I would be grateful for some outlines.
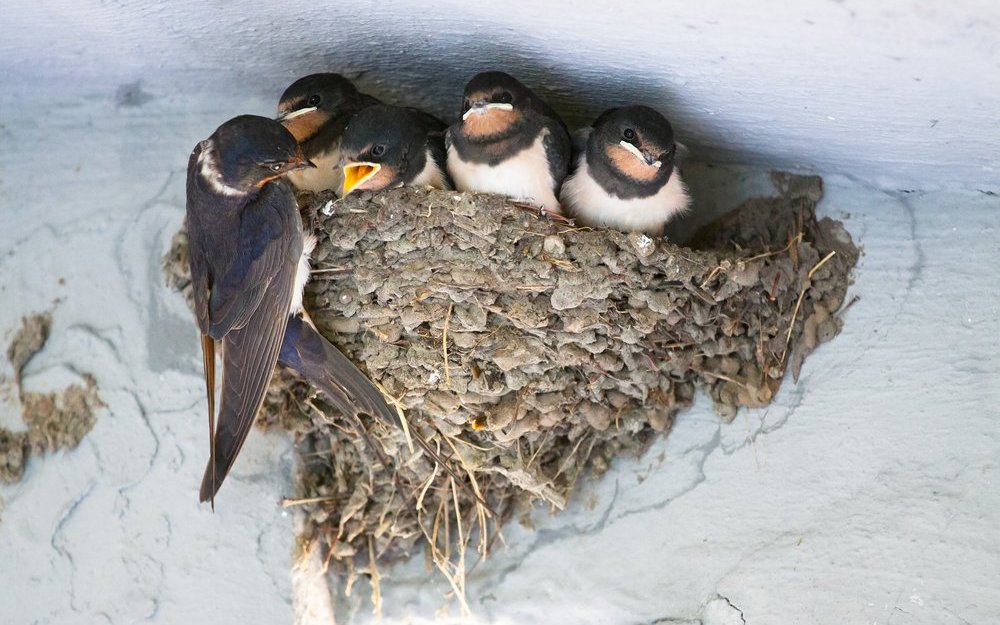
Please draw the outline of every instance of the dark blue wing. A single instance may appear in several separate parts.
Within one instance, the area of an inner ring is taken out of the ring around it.
[[[290,272],[293,277],[302,246],[301,224],[293,194],[283,183],[271,183],[266,185],[260,194],[241,211],[237,225],[237,245],[231,260],[219,274],[214,277],[208,304],[210,322],[208,334],[218,340],[233,330],[244,326],[274,282]],[[227,233],[218,233],[221,239]]]
[[[208,303],[210,336],[222,340],[222,381],[217,428],[214,433],[211,456],[203,479],[200,496],[202,501],[212,499],[223,482],[248,435],[266,392],[282,343],[294,289],[297,266],[302,250],[301,223],[292,191],[283,183],[269,183],[241,212],[237,225],[235,253],[232,260],[212,285]],[[220,240],[225,240],[225,233],[219,233]]]
[[[557,198],[563,181],[568,174],[571,157],[571,145],[570,138],[564,125],[558,118],[554,120],[545,120],[544,125],[549,132],[545,135],[543,142],[552,178],[554,182],[554,191]]]

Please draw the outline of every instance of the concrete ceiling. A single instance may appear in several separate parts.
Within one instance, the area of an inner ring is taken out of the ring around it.
[[[66,101],[87,88],[114,92],[136,82],[150,97],[174,97],[178,108],[192,91],[217,91],[220,121],[252,102],[262,114],[290,80],[316,70],[344,71],[374,93],[448,117],[456,107],[463,82],[476,70],[506,68],[549,97],[573,124],[585,123],[604,108],[630,102],[646,102],[668,113],[681,135],[702,158],[840,173],[888,188],[966,187],[995,191],[1000,184],[1000,4],[984,0],[957,0],[946,5],[928,0],[891,0],[875,3],[846,0],[772,0],[750,3],[577,0],[570,2],[440,0],[434,3],[391,1],[326,5],[314,2],[187,2],[165,3],[59,0],[42,5],[24,0],[7,0],[0,30],[0,68],[5,88],[24,91],[23,106],[34,106],[30,92],[41,81],[58,81]]]

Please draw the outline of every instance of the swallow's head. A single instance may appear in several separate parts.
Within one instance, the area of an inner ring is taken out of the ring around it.
[[[501,139],[513,133],[523,122],[525,114],[531,109],[533,94],[527,87],[508,74],[497,71],[479,73],[467,83],[464,92],[461,113],[461,131],[471,139],[485,141]]]
[[[229,187],[237,189],[259,187],[292,171],[315,166],[304,157],[300,147],[290,132],[277,122],[268,118],[250,115],[243,115],[223,123],[208,140],[211,157],[204,166],[217,171],[205,173],[216,175],[218,180]]]
[[[360,95],[352,83],[341,75],[334,73],[319,73],[303,77],[290,85],[284,92],[279,100],[277,121],[281,122],[300,143],[314,136],[329,120],[337,118],[346,113],[350,106]]]
[[[429,127],[432,122],[440,123],[420,111],[386,105],[377,105],[363,109],[351,118],[341,138],[341,165],[344,175],[343,196],[355,190],[376,191],[405,184],[417,175],[425,162]]]
[[[618,176],[640,184],[665,183],[673,172],[676,147],[673,130],[668,120],[655,110],[644,106],[628,106],[605,111],[594,123],[588,146],[588,158],[595,158]]]

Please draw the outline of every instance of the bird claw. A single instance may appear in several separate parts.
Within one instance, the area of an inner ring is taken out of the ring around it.
[[[544,210],[544,207],[533,202],[529,200],[524,199],[522,200],[515,200],[511,203],[516,207],[523,209],[529,210],[536,211]]]
[[[556,221],[562,223],[570,225],[575,225],[575,222],[571,219],[567,217],[559,210],[550,210],[543,207],[540,210],[542,216],[547,218],[552,221]]]
[[[539,216],[551,220],[571,225],[575,225],[573,221],[561,213],[560,209],[552,210],[529,201],[522,200],[518,200],[511,203],[514,207],[533,212],[537,212]]]

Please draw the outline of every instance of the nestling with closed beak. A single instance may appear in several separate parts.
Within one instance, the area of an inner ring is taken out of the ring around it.
[[[677,146],[669,120],[656,111],[646,106],[630,106],[608,110],[599,117],[592,127],[574,135],[577,145],[575,170],[564,182],[560,198],[563,206],[579,225],[606,227],[658,236],[667,222],[688,210],[690,200],[677,164]]]
[[[554,110],[516,79],[506,73],[493,71],[475,75],[465,87],[460,121],[449,128],[446,135],[447,169],[458,190],[501,194],[537,205],[550,212],[559,213],[558,194],[569,166],[571,153],[570,139],[566,126]]]

